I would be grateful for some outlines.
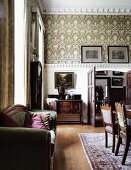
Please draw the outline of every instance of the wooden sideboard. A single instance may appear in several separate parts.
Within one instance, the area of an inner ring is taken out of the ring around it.
[[[57,118],[57,122],[60,123],[70,123],[68,122],[75,123],[82,123],[82,100],[56,100],[56,104]]]

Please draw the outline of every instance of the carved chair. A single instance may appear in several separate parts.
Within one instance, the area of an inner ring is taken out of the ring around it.
[[[131,126],[128,126],[127,123],[126,115],[126,111],[124,106],[120,104],[117,104],[116,110],[118,118],[118,125],[119,123],[118,130],[118,140],[116,149],[115,156],[117,156],[119,151],[120,144],[122,143],[122,138],[125,142],[125,147],[123,156],[122,160],[121,164],[122,162],[122,166],[123,164],[124,166],[126,159],[129,148],[131,140]]]
[[[111,106],[107,105],[102,105],[101,108],[101,112],[103,117],[103,121],[105,132],[105,146],[107,149],[108,145],[108,133],[111,134],[112,134],[112,152],[115,152],[115,139],[117,134],[118,136],[118,125],[115,121],[114,114],[113,114]]]

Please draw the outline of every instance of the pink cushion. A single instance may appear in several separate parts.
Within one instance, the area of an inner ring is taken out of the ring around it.
[[[32,123],[31,127],[34,128],[45,129],[45,127],[42,120],[41,115],[37,114],[39,115],[35,114],[37,115],[33,115],[32,118]]]
[[[19,124],[17,122],[7,115],[3,113],[1,115],[1,125],[4,127],[19,127]]]
[[[43,120],[40,114],[31,114],[29,111],[28,114],[26,116],[25,122],[25,126],[31,128],[46,129],[48,128],[44,125]]]

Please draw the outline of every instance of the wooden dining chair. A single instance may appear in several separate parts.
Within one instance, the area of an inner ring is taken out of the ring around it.
[[[112,111],[112,110],[111,106],[107,105],[102,105],[101,108],[101,112],[103,117],[103,121],[105,132],[105,146],[107,149],[108,145],[108,133],[112,134],[112,152],[115,152],[115,140],[116,136],[118,133],[118,125],[119,124],[115,123],[115,119],[114,119],[115,117]]]
[[[119,151],[120,144],[122,143],[122,139],[124,139],[125,143],[124,153],[123,155],[122,162],[121,162],[123,166],[125,163],[126,159],[130,144],[131,140],[131,127],[127,125],[126,112],[126,111],[123,105],[119,104],[118,104],[116,108],[116,110],[118,118],[118,140],[116,149],[115,156],[117,156]]]

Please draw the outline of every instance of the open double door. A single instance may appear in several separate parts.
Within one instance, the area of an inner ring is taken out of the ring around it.
[[[91,69],[87,74],[88,86],[87,84],[88,99],[88,124],[90,124],[94,126],[95,126],[95,118],[96,114],[94,113],[96,113],[95,104],[96,106],[95,101],[95,68],[93,69]]]
[[[95,88],[96,84],[95,67],[94,68],[90,70],[87,74],[88,84],[87,88],[88,96],[88,114],[87,118],[88,120],[87,122],[95,127],[96,125],[97,127],[97,120],[96,103]],[[123,100],[129,102],[131,102],[131,71],[126,73],[126,80],[124,81],[127,81],[126,86],[127,87],[119,88],[111,88],[110,77],[107,78],[108,92],[108,103],[113,106],[114,101],[118,101]]]
[[[94,68],[90,70],[87,75],[88,76],[87,80],[88,78],[88,84],[87,88],[88,94],[88,120],[87,122],[95,127],[95,126],[99,126],[103,125],[103,123],[102,118],[100,113],[100,109],[97,109],[99,108],[95,106],[98,106],[98,102],[99,103],[97,99],[96,101],[96,88],[95,88],[97,84],[96,83],[95,68]],[[110,90],[110,85],[108,87]],[[108,80],[107,83],[108,85]],[[108,91],[109,93],[109,90]]]

